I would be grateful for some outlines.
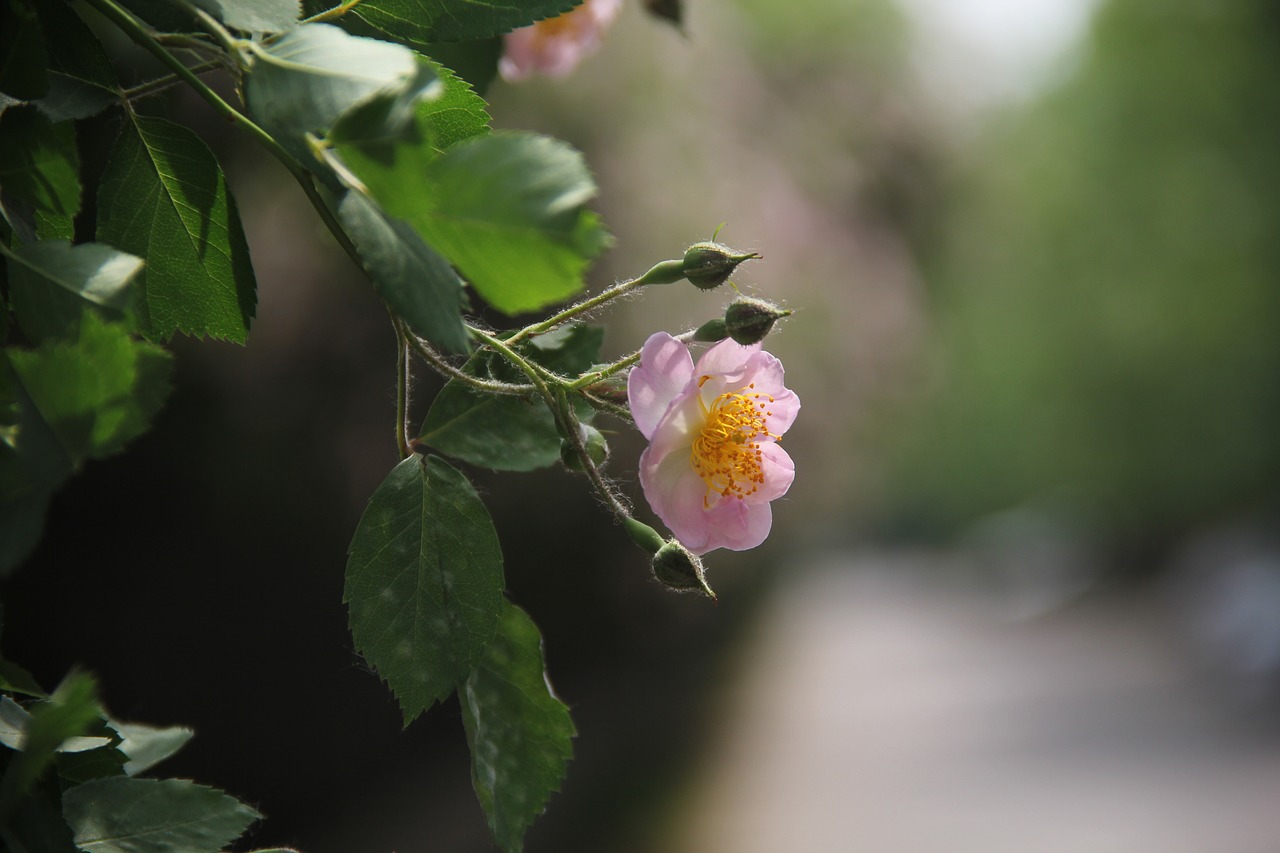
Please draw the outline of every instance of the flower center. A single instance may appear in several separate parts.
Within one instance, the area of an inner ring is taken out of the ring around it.
[[[751,391],[754,383],[741,391],[723,393],[708,407],[704,406],[706,422],[691,447],[691,463],[708,488],[707,498],[713,490],[726,497],[731,496],[742,499],[755,492],[764,481],[762,466],[763,457],[758,440],[769,437],[781,438],[768,431],[766,419],[773,414],[767,409],[774,397]],[[699,386],[711,377],[705,376],[700,379]]]

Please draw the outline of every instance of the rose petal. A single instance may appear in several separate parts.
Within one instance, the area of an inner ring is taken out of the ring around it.
[[[767,503],[786,494],[794,480],[795,473],[794,462],[786,451],[777,443],[765,441],[758,445],[761,455],[761,469],[765,480],[754,493],[744,499],[750,504]]]
[[[655,429],[671,404],[690,383],[694,367],[692,358],[686,346],[664,332],[659,332],[649,336],[642,349],[640,363],[632,370],[628,379],[628,402],[637,427],[645,438],[652,438]]]
[[[660,461],[652,459],[651,448],[642,454],[639,471],[641,484],[647,500],[654,511],[680,542],[695,553],[704,553],[707,549],[709,515],[703,510],[707,487],[685,458],[674,454]]]

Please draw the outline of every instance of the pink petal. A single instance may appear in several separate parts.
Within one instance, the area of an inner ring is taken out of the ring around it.
[[[771,354],[766,352],[758,352],[752,358],[743,379],[746,384],[754,384],[752,391],[773,397],[766,410],[772,413],[768,418],[768,429],[775,435],[782,435],[789,429],[798,414],[800,404],[797,396],[784,385],[785,374],[781,362]]]
[[[771,530],[772,516],[770,505],[766,502],[752,506],[736,498],[727,498],[705,513],[708,530],[707,540],[701,550],[689,549],[699,555],[718,548],[738,551],[751,549],[762,543]]]
[[[744,499],[750,504],[767,503],[786,494],[794,480],[795,473],[794,462],[786,451],[779,445],[773,442],[760,442],[759,447],[762,456],[761,465],[764,481],[755,492]]]
[[[704,511],[704,501],[707,491],[706,485],[689,463],[688,458],[676,453],[660,460],[654,459],[651,448],[642,453],[639,469],[640,481],[647,500],[654,511],[680,542],[695,553],[704,553],[707,548],[709,515]]]
[[[649,337],[642,348],[640,364],[633,368],[628,379],[628,401],[637,427],[645,438],[652,438],[654,431],[672,403],[689,384],[693,374],[693,361],[686,346],[664,332],[658,332]]]

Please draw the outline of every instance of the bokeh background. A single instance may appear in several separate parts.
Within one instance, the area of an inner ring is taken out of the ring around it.
[[[1280,8],[1265,0],[792,0],[688,0],[683,36],[630,2],[600,51],[567,80],[493,86],[494,124],[550,132],[584,150],[602,188],[598,206],[619,240],[591,273],[597,289],[711,236],[765,256],[741,269],[738,287],[796,310],[769,342],[805,406],[786,441],[799,471],[766,546],[747,554],[715,553],[708,563],[720,604],[667,593],[646,577],[647,563],[569,473],[473,474],[500,530],[511,596],[542,626],[551,676],[580,729],[567,782],[528,836],[528,851],[1228,851],[1280,851],[1280,546],[1275,528],[1280,462]],[[241,206],[259,280],[259,310],[248,348],[178,340],[176,390],[154,429],[119,458],[91,465],[55,499],[40,551],[3,589],[6,653],[51,686],[73,665],[97,672],[117,717],[195,727],[198,737],[163,769],[225,788],[268,814],[245,844],[329,851],[482,851],[492,847],[472,791],[459,711],[451,700],[402,731],[393,699],[353,651],[340,601],[346,544],[368,497],[393,463],[394,342],[384,313],[281,171],[191,101],[178,110],[218,146]],[[677,332],[717,315],[732,293],[657,287],[607,317],[609,354],[631,351],[655,328]],[[617,434],[612,469],[633,495],[638,436]],[[438,383],[424,373],[415,388],[419,417]]]

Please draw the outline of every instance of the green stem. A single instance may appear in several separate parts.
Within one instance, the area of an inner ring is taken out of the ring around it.
[[[488,393],[501,395],[527,397],[538,390],[531,384],[517,384],[485,379],[467,373],[449,363],[449,361],[426,342],[410,332],[409,343],[413,350],[441,375],[454,379]]]
[[[643,350],[638,350],[598,370],[581,375],[566,386],[568,390],[577,391],[602,381],[632,366],[640,361]],[[687,343],[692,340],[697,330],[683,333],[674,339],[682,343]]]
[[[564,384],[558,384],[554,395],[547,385],[538,366],[530,362],[510,347],[510,342],[519,336],[514,336],[505,342],[474,327],[468,327],[472,335],[502,355],[514,366],[526,374],[545,400],[560,428],[561,435],[570,442],[583,464],[584,470],[597,492],[617,518],[624,523],[631,517],[629,510],[618,493],[605,479],[593,461],[582,439],[576,418],[567,402],[566,390]]]
[[[161,93],[178,84],[184,82],[175,74],[170,74],[162,77],[147,81],[136,86],[123,90],[122,94],[125,100],[133,101]],[[223,67],[222,59],[211,59],[190,67],[193,73],[200,74]]]
[[[411,369],[408,356],[409,348],[409,337],[400,320],[392,315],[393,326],[396,332],[397,348],[396,425],[395,429],[397,445],[402,459],[407,458],[412,452],[410,444],[408,421],[407,416],[409,387],[411,376]]]
[[[303,20],[302,23],[314,23],[325,22],[339,18],[344,15],[353,8],[359,5],[362,0],[348,0],[338,6],[312,16]]]
[[[524,328],[508,339],[508,343],[515,343],[527,337],[548,331],[566,321],[605,304],[647,284],[662,283],[678,280],[677,270],[683,262],[672,260],[661,262],[639,277],[619,283],[595,296],[584,300],[539,323]]]

